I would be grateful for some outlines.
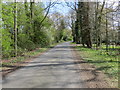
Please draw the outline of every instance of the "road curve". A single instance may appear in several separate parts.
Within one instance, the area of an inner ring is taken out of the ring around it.
[[[81,83],[80,76],[79,72],[77,72],[78,68],[75,64],[74,61],[74,55],[73,57],[72,52],[70,46],[70,42],[67,42],[60,44],[51,49],[43,54],[39,56],[33,60],[27,65],[25,67],[11,73],[4,79],[3,78],[2,88],[83,88],[83,84]]]

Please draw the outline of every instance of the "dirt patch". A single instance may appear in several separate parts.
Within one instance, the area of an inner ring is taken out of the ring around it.
[[[97,70],[97,68],[95,66],[88,63],[81,58],[79,52],[74,48],[72,48],[72,52],[75,59],[75,63],[77,63],[77,67],[79,67],[80,78],[81,78],[82,83],[84,83],[86,87],[84,88],[116,88],[118,87],[114,87],[113,83],[111,83],[111,80],[101,71]]]

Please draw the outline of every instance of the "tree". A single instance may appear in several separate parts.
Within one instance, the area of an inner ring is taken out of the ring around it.
[[[15,52],[15,56],[17,56],[17,1],[15,0],[14,11],[14,46]]]
[[[65,16],[66,25],[71,29],[72,33],[73,42],[77,41],[74,39],[76,39],[75,28],[75,22],[76,14],[74,10],[70,10],[68,15]]]
[[[72,22],[72,28],[71,26],[72,30],[73,42],[76,42],[76,44],[80,44],[80,33],[79,20],[79,14],[80,16],[79,9],[78,11],[79,5],[78,6],[77,2],[71,3],[73,2],[66,2],[67,6],[71,8],[75,13],[75,19],[73,23],[73,18],[71,22]]]
[[[120,0],[118,3],[118,12],[117,12],[119,20],[118,18],[118,42],[120,39]],[[120,42],[117,43],[120,45]]]
[[[81,33],[82,43],[84,47],[84,44],[86,44],[88,48],[91,48],[92,47],[91,36],[91,28],[89,22],[90,24],[89,18],[90,20],[89,14],[89,10],[90,8],[89,7],[90,3],[88,2],[79,2],[78,7],[79,12],[78,10],[79,19],[78,19],[80,27]],[[80,15],[81,14],[83,15]]]
[[[60,40],[63,40],[64,32],[64,31],[66,27],[65,28],[65,23],[63,19],[61,19],[60,22],[60,24],[58,28],[59,32],[59,36]]]
[[[14,57],[22,54],[27,51],[34,50],[35,48],[42,47],[47,47],[51,45],[49,44],[55,43],[55,37],[56,37],[55,33],[57,32],[55,28],[51,26],[53,26],[53,22],[48,15],[48,11],[46,16],[45,11],[46,10],[50,9],[55,3],[53,5],[52,3],[48,5],[49,6],[45,8],[44,6],[43,8],[43,3],[34,3],[34,1],[32,2],[27,2],[27,0],[25,0],[25,3],[21,3],[16,1],[13,3],[9,2],[5,3],[2,3],[2,20],[3,24],[2,31],[2,47],[3,57],[10,57],[14,56]]]

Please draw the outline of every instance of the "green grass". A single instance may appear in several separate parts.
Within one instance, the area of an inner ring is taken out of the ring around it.
[[[86,61],[88,61],[86,62],[92,64],[96,66],[97,70],[100,70],[104,72],[108,77],[113,78],[114,81],[118,81],[118,60],[120,60],[120,55],[116,55],[116,52],[117,51],[112,51],[111,49],[109,53],[114,52],[115,54],[114,55],[112,54],[107,54],[105,50],[104,49],[100,50],[91,49],[82,47],[83,46],[76,46],[76,49],[79,53],[82,58]]]
[[[24,56],[19,56],[14,58],[10,58],[6,60],[5,61],[7,62],[4,62],[4,58],[2,61],[2,64],[3,66],[8,65],[14,65],[16,63],[24,62],[25,60],[30,58],[31,57],[38,55],[43,52],[47,50],[48,49],[50,48],[40,48],[38,49],[37,49],[33,51],[26,52],[22,55]]]

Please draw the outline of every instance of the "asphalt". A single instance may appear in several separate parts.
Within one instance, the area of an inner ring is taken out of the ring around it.
[[[26,66],[22,68],[11,73],[2,80],[2,88],[82,88],[85,86],[81,83],[80,76],[80,75],[78,71],[77,70],[79,69],[74,62],[74,57],[72,53],[72,49],[69,47],[71,47],[70,42],[67,42],[60,44],[56,46],[48,51],[37,57],[26,65]]]

